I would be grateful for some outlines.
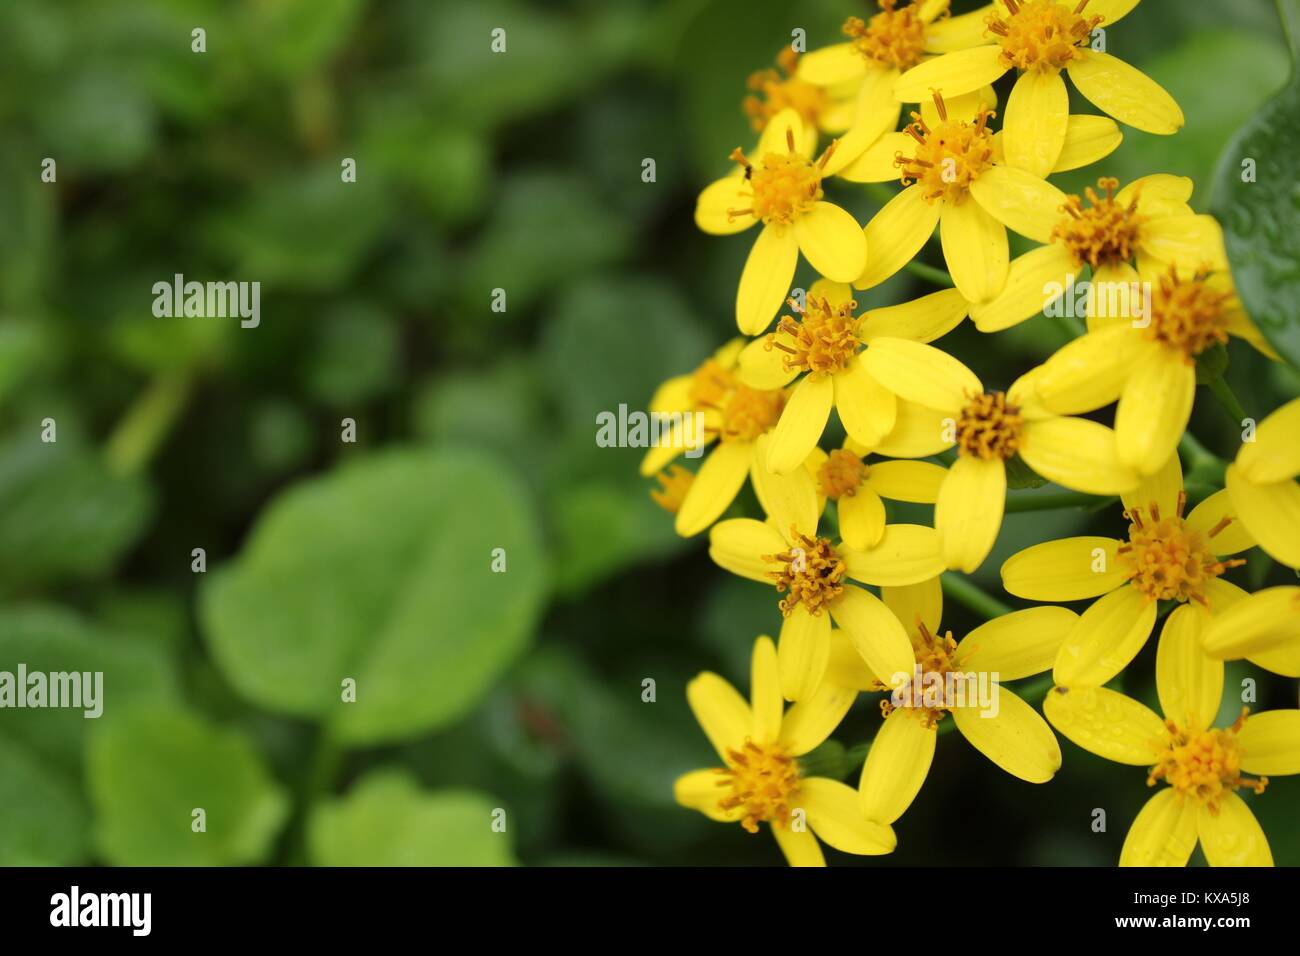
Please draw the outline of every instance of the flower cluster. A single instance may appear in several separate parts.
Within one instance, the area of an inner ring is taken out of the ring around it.
[[[694,219],[707,234],[757,233],[737,285],[735,319],[741,335],[654,395],[652,411],[703,413],[709,452],[692,474],[670,444],[650,450],[641,467],[683,537],[708,533],[710,557],[724,569],[772,587],[783,624],[777,638],[754,641],[749,702],[718,674],[702,673],[686,696],[721,764],[677,780],[679,803],[754,832],[767,823],[791,865],[822,864],[821,842],[851,854],[889,854],[897,844],[893,827],[925,783],[945,719],[1001,770],[1032,783],[1048,783],[1063,762],[1056,732],[1100,757],[1144,767],[1156,791],[1129,829],[1119,863],[1185,865],[1198,841],[1211,865],[1271,864],[1268,841],[1238,790],[1264,792],[1269,776],[1300,773],[1300,710],[1247,712],[1216,728],[1224,693],[1224,661],[1241,659],[1287,677],[1300,677],[1300,587],[1273,587],[1249,594],[1223,577],[1257,548],[1281,563],[1300,568],[1300,399],[1262,420],[1212,493],[1185,488],[1179,451],[1193,407],[1199,356],[1237,336],[1277,360],[1235,295],[1219,223],[1191,209],[1192,181],[1158,171],[1126,184],[1104,174],[1080,197],[1050,183],[1051,174],[1104,162],[1122,141],[1121,124],[1154,135],[1174,135],[1184,118],[1173,98],[1143,73],[1093,46],[1094,32],[1117,25],[1138,0],[1002,0],[969,14],[950,16],[947,0],[883,0],[874,16],[845,22],[846,41],[799,56],[789,51],[752,79],[744,106],[759,139],[732,152],[733,171],[700,192]],[[1004,590],[1032,606],[998,614],[959,639],[940,625],[945,583],[984,564],[1002,526],[1010,476],[1027,471],[1124,514],[1127,538],[1075,537],[1041,543],[1012,556],[1000,569]],[[1091,277],[1085,332],[1010,383],[988,383],[935,343],[969,317],[978,332],[994,334],[1040,314],[1082,276]],[[859,692],[882,692],[883,721],[864,755],[858,789],[819,773],[811,753],[838,727]],[[911,265],[936,230],[952,286],[915,300],[863,311],[855,297]],[[1162,715],[1106,685],[1134,661],[1161,619],[1155,674]],[[830,181],[899,185],[866,226],[826,197]],[[886,501],[933,505],[933,525],[891,522]],[[999,685],[1042,673],[1041,709]],[[1103,115],[1070,114],[1065,76]],[[807,290],[790,290],[801,257],[822,277]],[[732,516],[747,481],[763,516]],[[991,84],[1011,70],[1017,76],[1002,109]],[[1009,257],[1008,229],[1034,244],[1025,255]],[[847,438],[823,448],[833,411]],[[1054,602],[1092,601],[1080,614]]]

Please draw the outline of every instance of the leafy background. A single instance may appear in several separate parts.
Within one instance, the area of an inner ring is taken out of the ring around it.
[[[107,708],[98,722],[67,711],[5,711],[0,717],[0,864],[588,864],[780,862],[775,846],[673,806],[670,781],[712,757],[683,700],[686,680],[709,667],[745,686],[752,637],[779,626],[770,595],[711,566],[701,540],[678,541],[636,472],[640,452],[595,447],[596,412],[644,403],[660,379],[687,370],[734,333],[731,301],[748,242],[705,238],[691,224],[693,195],[751,135],[739,108],[748,72],[766,65],[799,25],[813,47],[837,41],[844,16],[873,12],[862,2],[719,0],[429,3],[425,0],[128,0],[9,0],[0,52],[0,669],[103,670]],[[1008,778],[953,735],[945,735],[928,785],[899,826],[899,851],[879,861],[831,855],[839,864],[1111,864],[1146,791],[1140,770],[1108,764],[1064,743],[1064,770],[1042,789]],[[1104,168],[1060,177],[1072,189],[1104,172],[1126,179],[1158,169],[1195,176],[1198,208],[1208,208],[1212,172],[1228,138],[1287,80],[1289,59],[1273,8],[1262,0],[1221,5],[1149,0],[1108,37],[1109,49],[1144,69],[1179,98],[1189,123],[1171,139],[1132,132]],[[174,275],[262,282],[262,325],[151,316],[151,285]],[[992,338],[959,328],[942,343],[990,382],[1007,382],[1066,340],[1059,325],[1042,317]],[[1116,509],[1011,516],[976,581],[996,594],[1002,558],[1044,537],[1121,527]],[[1250,413],[1259,417],[1300,391],[1300,378],[1233,342],[1227,376]],[[1280,779],[1254,801],[1280,863],[1300,862],[1300,781]],[[1211,450],[1232,457],[1238,427],[1202,393],[1192,428]],[[1259,678],[1261,706],[1296,706],[1296,683],[1231,665],[1228,679]],[[878,724],[877,703],[864,695],[837,735],[845,747],[867,740]],[[1153,642],[1123,678],[1128,692],[1152,700]],[[865,297],[870,306],[929,291],[903,274]],[[1287,579],[1256,552],[1235,578],[1246,585]],[[1297,330],[1295,283],[1272,290],[1279,325]],[[865,222],[881,195],[838,187],[836,197]],[[952,604],[944,618],[959,634],[979,620]],[[340,676],[358,680],[357,703],[339,703]],[[489,31],[507,28],[508,53],[489,53]],[[357,159],[358,182],[340,183],[341,158]],[[39,181],[44,157],[58,160],[58,184]],[[191,833],[191,808],[206,808],[208,833]],[[207,29],[207,54],[189,51],[193,27]],[[1108,810],[1108,833],[1091,832],[1092,808]],[[44,418],[57,420],[57,444],[38,440]],[[340,442],[342,418],[356,420],[357,443]],[[508,571],[490,573],[492,549],[505,548]],[[644,157],[656,159],[657,182],[640,181]],[[206,549],[207,572],[190,570],[194,547]],[[489,309],[496,287],[507,289],[507,311]],[[644,678],[657,681],[657,702],[641,701]],[[495,809],[506,810],[506,833],[489,828]]]

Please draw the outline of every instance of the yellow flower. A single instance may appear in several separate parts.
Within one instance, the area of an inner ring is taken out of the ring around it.
[[[1059,202],[1040,197],[1037,213],[1025,207],[1013,228],[1044,245],[1012,261],[1004,289],[995,299],[972,307],[971,316],[979,330],[994,333],[1035,316],[1079,278],[1085,265],[1091,269],[1091,294],[1086,303],[1089,328],[1140,318],[1142,279],[1167,273],[1176,266],[1179,275],[1228,269],[1221,227],[1211,215],[1194,213],[1188,203],[1194,187],[1190,178],[1159,173],[1141,178],[1120,189],[1116,178],[1099,178],[1100,194],[1088,187],[1083,198],[1058,192]],[[1267,350],[1256,336],[1255,345]]]
[[[885,720],[873,742],[860,779],[859,794],[866,817],[891,825],[911,804],[928,775],[935,750],[938,724],[951,712],[957,728],[973,746],[1006,772],[1031,783],[1047,783],[1061,766],[1061,754],[1055,736],[1041,716],[1021,698],[1000,684],[1048,670],[1060,643],[1078,617],[1070,610],[1057,607],[1037,607],[1011,613],[974,628],[961,642],[954,641],[951,632],[941,636],[942,593],[938,577],[916,585],[882,588],[882,598],[892,614],[906,624],[921,675],[913,674],[881,705]],[[837,650],[826,678],[828,684],[878,691],[888,686],[862,660]],[[936,688],[928,697],[926,687]]]
[[[1089,49],[1092,31],[1102,24],[1108,28],[1136,6],[1136,0],[1007,0],[985,7],[988,44],[946,54],[907,70],[894,85],[895,95],[905,101],[920,101],[934,88],[955,97],[993,83],[1011,69],[1021,70],[1009,97],[1004,120],[1005,150],[1008,163],[1041,177],[1053,170],[1066,143],[1070,97],[1060,71],[1067,70],[1079,92],[1104,112],[1122,122],[1150,133],[1173,134],[1183,125],[1184,117],[1175,100],[1149,77],[1114,56]]]
[[[745,578],[776,586],[783,622],[778,642],[782,691],[788,700],[806,701],[821,685],[829,660],[831,619],[847,632],[876,673],[892,674],[911,671],[913,657],[906,633],[877,597],[849,580],[878,585],[903,585],[935,577],[942,568],[937,537],[932,528],[907,524],[885,525],[873,549],[859,551],[817,535],[823,504],[811,471],[805,466],[786,476],[754,470],[754,491],[769,518],[767,522],[744,518],[721,521],[710,530],[710,556],[718,565]]]
[[[1288,677],[1300,677],[1300,586],[1280,586],[1263,590],[1249,596],[1239,595],[1211,619],[1203,634],[1203,646],[1209,656],[1218,659],[1231,660],[1245,657],[1260,667]]]
[[[1278,710],[1241,717],[1228,728],[1213,728],[1224,690],[1223,664],[1204,655],[1197,632],[1199,616],[1195,607],[1180,606],[1167,619],[1160,638],[1156,664],[1157,691],[1165,720],[1140,702],[1105,687],[1055,688],[1044,701],[1045,716],[1059,732],[1082,748],[1121,764],[1149,767],[1148,786],[1167,783],[1145,804],[1130,828],[1119,859],[1120,866],[1185,866],[1198,840],[1211,866],[1272,866],[1266,835],[1237,790],[1243,787],[1262,794],[1268,778],[1252,779],[1244,775],[1280,775],[1300,773],[1300,710]]]
[[[784,475],[802,465],[821,437],[834,405],[849,436],[863,446],[874,447],[896,427],[897,399],[864,369],[860,349],[875,337],[886,335],[927,342],[944,335],[967,315],[968,305],[955,290],[944,290],[912,303],[872,311],[856,319],[856,302],[848,285],[822,279],[813,284],[802,307],[792,298],[789,303],[795,315],[782,317],[775,331],[749,344],[739,355],[739,380],[755,388],[780,389],[802,375],[782,413],[769,446],[768,469]]]
[[[972,303],[985,303],[1000,295],[1008,279],[1009,258],[1007,228],[1046,243],[1044,224],[1056,221],[1067,195],[1037,174],[1021,169],[1003,156],[1001,141],[986,124],[992,115],[987,94],[976,91],[951,99],[935,91],[932,108],[925,104],[902,133],[885,134],[839,175],[854,182],[884,182],[898,178],[906,188],[882,207],[863,229],[873,255],[853,284],[860,289],[873,287],[896,273],[920,250],[938,225],[944,257],[957,289]],[[1115,124],[1102,118],[1078,117],[1075,141],[1048,171],[1056,171],[1102,158],[1119,145],[1118,130],[1112,135],[1104,128]]]
[[[766,467],[756,455],[757,439],[776,426],[787,397],[782,389],[766,390],[752,388],[737,381],[735,373],[743,342],[739,337],[724,346],[692,373],[675,377],[662,384],[650,402],[650,412],[665,415],[704,412],[705,444],[719,440],[690,482],[676,473],[661,479],[662,493],[668,495],[670,482],[674,491],[660,503],[676,514],[676,533],[688,538],[705,530],[731,505],[752,469]],[[649,450],[641,462],[641,474],[647,477],[658,474],[687,448],[684,431],[674,426],[667,440]]]
[[[1120,461],[1113,431],[1090,420],[1056,415],[1040,407],[1033,393],[1033,371],[1015,382],[1006,392],[987,392],[977,376],[959,361],[932,346],[897,338],[874,338],[862,360],[874,377],[898,396],[943,414],[940,435],[945,449],[956,443],[959,455],[945,477],[935,506],[935,523],[947,568],[969,572],[976,569],[992,549],[1002,523],[1007,483],[1004,462],[1018,454],[1036,473],[1067,488],[1093,494],[1117,494],[1137,487],[1137,475]]]
[[[774,117],[787,108],[796,110],[803,122],[804,143],[803,151],[810,155],[815,151],[818,132],[837,133],[847,129],[853,115],[856,92],[848,100],[842,90],[829,90],[805,81],[795,74],[801,56],[788,45],[782,47],[776,58],[777,67],[754,71],[747,80],[748,93],[741,106],[756,133],[762,133]]]
[[[1220,576],[1229,568],[1245,562],[1225,557],[1253,547],[1254,540],[1234,517],[1226,490],[1210,495],[1183,518],[1186,499],[1178,456],[1173,454],[1164,468],[1121,497],[1130,523],[1127,541],[1101,536],[1073,537],[1037,544],[1010,557],[1001,568],[1002,585],[1010,593],[1029,600],[1069,601],[1098,598],[1083,614],[1062,646],[1053,671],[1054,683],[1071,689],[1104,684],[1126,667],[1145,644],[1155,624],[1158,600],[1175,600],[1193,613],[1180,619],[1198,629],[1245,594]]]
[[[734,234],[761,222],[762,228],[742,271],[736,301],[736,319],[741,332],[754,336],[764,331],[788,294],[800,251],[818,272],[834,281],[847,282],[860,275],[867,259],[867,244],[862,230],[850,214],[823,198],[822,182],[826,163],[837,147],[833,141],[817,162],[811,160],[801,116],[788,107],[767,124],[752,160],[738,149],[731,155],[742,171],[711,183],[698,197],[694,220],[702,231],[718,235]]]
[[[1266,553],[1290,567],[1300,568],[1300,487],[1295,480],[1300,472],[1300,403],[1300,399],[1295,399],[1275,411],[1260,422],[1253,441],[1244,442],[1233,464],[1227,468],[1226,483],[1235,509],[1241,520]]]
[[[862,814],[852,787],[833,779],[803,775],[798,759],[824,742],[852,706],[856,692],[826,683],[815,696],[784,711],[777,672],[777,655],[769,637],[757,638],[752,656],[751,699],[749,704],[724,678],[705,671],[690,682],[687,689],[688,704],[725,766],[688,772],[676,780],[673,793],[680,804],[723,822],[739,822],[748,832],[758,833],[760,823],[767,823],[791,866],[825,866],[818,838],[843,852],[861,855],[879,855],[893,852],[897,840],[891,826],[871,821]]]

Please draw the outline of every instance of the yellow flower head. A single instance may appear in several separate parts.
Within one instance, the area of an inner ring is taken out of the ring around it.
[[[912,122],[903,131],[915,141],[915,148],[911,155],[900,153],[895,157],[895,165],[900,168],[902,185],[920,184],[925,201],[932,203],[941,199],[953,204],[965,199],[974,180],[994,163],[993,135],[986,124],[996,113],[980,105],[973,120],[949,117],[942,95],[936,91],[933,98],[940,123],[932,129],[919,112],[912,112]]]
[[[784,46],[776,58],[776,68],[769,68],[753,72],[746,83],[749,91],[742,104],[743,111],[749,117],[753,131],[761,133],[772,119],[784,109],[792,108],[799,114],[806,127],[814,131],[823,125],[823,117],[833,105],[832,99],[825,89],[800,79],[795,75],[800,57],[790,46]]]
[[[842,31],[851,38],[851,46],[857,53],[870,63],[903,71],[919,63],[925,51],[927,21],[923,15],[937,9],[946,10],[947,2],[922,6],[913,2],[899,8],[896,0],[879,0],[881,10],[867,22],[858,17],[848,17]]]
[[[1058,71],[1083,58],[1091,33],[1105,18],[1100,15],[1087,15],[1088,0],[1083,0],[1073,7],[1055,0],[1005,0],[1006,15],[990,14],[987,19],[988,32],[995,35],[997,45],[1000,49],[999,61],[1008,69]]]

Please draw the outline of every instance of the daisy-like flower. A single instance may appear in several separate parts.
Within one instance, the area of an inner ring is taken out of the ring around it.
[[[800,376],[774,430],[766,464],[768,469],[784,475],[801,466],[818,443],[834,406],[849,436],[863,446],[874,447],[896,426],[897,398],[867,371],[861,360],[861,348],[880,336],[898,336],[926,343],[947,333],[967,315],[968,305],[955,290],[945,290],[904,305],[875,310],[856,318],[857,304],[848,285],[823,279],[813,284],[802,305],[792,298],[788,303],[795,314],[782,317],[774,332],[749,344],[739,356],[739,380],[756,388],[781,389]]]
[[[776,66],[753,72],[747,80],[748,92],[741,105],[755,132],[761,134],[774,117],[787,108],[795,110],[803,122],[805,138],[812,138],[803,147],[809,156],[815,151],[818,132],[837,133],[847,128],[852,119],[856,89],[852,93],[826,89],[808,82],[796,75],[801,55],[787,45],[782,47],[775,59]]]
[[[713,672],[701,673],[687,687],[688,704],[725,766],[688,772],[677,779],[673,792],[678,803],[720,822],[738,822],[747,832],[756,833],[766,823],[791,866],[825,866],[819,839],[844,852],[861,855],[880,855],[893,852],[897,840],[891,827],[865,818],[852,787],[834,779],[805,775],[798,759],[824,742],[847,713],[857,692],[826,683],[813,698],[784,711],[777,670],[777,655],[769,637],[757,638],[752,655],[751,700],[748,704],[729,682]]]
[[[1245,561],[1226,557],[1246,550],[1256,543],[1234,516],[1228,494],[1222,490],[1205,499],[1184,517],[1186,499],[1179,460],[1175,454],[1161,470],[1121,497],[1130,525],[1127,540],[1098,536],[1071,537],[1031,546],[1008,559],[1001,568],[1002,585],[1010,593],[1029,600],[1070,601],[1097,598],[1062,644],[1054,665],[1053,680],[1059,686],[1073,688],[1103,685],[1121,671],[1144,646],[1155,624],[1159,600],[1173,600],[1193,611],[1188,623],[1203,624],[1244,594],[1220,575]]]
[[[703,532],[732,504],[752,469],[767,467],[756,455],[757,439],[776,426],[787,397],[782,389],[766,390],[752,388],[737,381],[735,374],[743,340],[738,338],[723,347],[691,374],[674,377],[661,385],[650,402],[650,412],[666,415],[704,414],[704,436],[688,436],[683,428],[671,427],[667,439],[648,451],[641,464],[642,476],[661,474],[658,494],[652,491],[656,501],[676,515],[675,528],[684,538]],[[693,477],[681,467],[666,475],[661,472],[686,450],[688,437],[710,444],[718,441]]]
[[[1227,603],[1210,621],[1203,632],[1203,646],[1208,656],[1223,660],[1247,658],[1259,666],[1287,677],[1300,677],[1300,586],[1280,586],[1263,590],[1248,596],[1243,593]]]
[[[804,133],[804,123],[796,110],[787,108],[766,124],[753,160],[738,149],[731,155],[742,171],[709,184],[698,198],[694,219],[703,232],[719,235],[734,234],[761,223],[762,228],[742,271],[736,301],[736,320],[742,333],[756,335],[764,331],[788,294],[800,251],[817,272],[835,281],[848,282],[860,275],[868,257],[864,232],[849,213],[824,199],[822,185],[826,164],[837,148],[834,141],[815,163]]]
[[[1078,616],[1061,607],[1038,607],[1014,612],[980,625],[959,642],[941,631],[942,593],[938,577],[912,586],[882,589],[882,599],[898,620],[905,623],[917,660],[917,667],[881,706],[885,721],[876,736],[862,770],[859,794],[866,817],[892,825],[912,803],[929,773],[935,750],[939,723],[950,713],[958,730],[978,750],[1006,772],[1031,783],[1047,783],[1062,764],[1057,739],[1041,716],[1020,697],[1000,684],[1048,670],[1058,647]],[[886,689],[887,685],[858,660],[837,649],[826,683],[866,691]]]
[[[855,550],[817,534],[824,499],[819,497],[812,473],[805,467],[785,476],[755,471],[754,490],[770,520],[732,519],[719,522],[710,530],[710,556],[720,566],[740,576],[776,587],[783,620],[778,645],[782,692],[788,700],[808,700],[822,683],[829,657],[832,619],[848,634],[875,673],[889,675],[912,670],[913,650],[903,629],[877,597],[851,581],[877,585],[903,585],[934,577],[943,569],[935,530],[920,525],[898,524],[885,526],[873,549]]]
[[[1006,392],[986,391],[979,378],[960,361],[931,346],[898,338],[876,337],[862,359],[871,375],[900,397],[943,413],[943,447],[957,446],[959,456],[946,474],[935,505],[935,524],[947,568],[969,572],[976,569],[992,549],[1000,528],[1005,506],[1007,460],[1018,454],[1035,472],[1064,487],[1091,494],[1116,494],[1136,488],[1139,476],[1120,461],[1113,431],[1087,419],[1059,416],[1040,407],[1033,393],[1033,372],[1019,378]]]
[[[1270,414],[1259,423],[1253,441],[1244,441],[1235,460],[1227,469],[1226,484],[1238,517],[1267,554],[1290,567],[1300,568],[1300,487],[1295,480],[1300,474],[1300,409],[1300,399],[1295,399]]]
[[[1007,162],[987,121],[994,115],[985,96],[977,91],[955,98],[946,97],[946,91],[935,91],[932,107],[922,106],[902,133],[887,134],[840,173],[849,181],[880,182],[899,179],[905,188],[878,211],[863,230],[873,254],[853,284],[860,289],[873,287],[896,273],[920,250],[938,225],[944,257],[956,287],[970,303],[983,303],[998,297],[1007,281],[1009,262],[1007,228],[1044,242],[1044,222],[1055,222],[1067,196],[1040,176]],[[1117,147],[1120,138],[1095,129],[1094,123],[1080,122],[1077,143],[1049,171],[1099,159]]]
[[[1044,712],[1053,726],[1075,745],[1121,764],[1149,767],[1148,786],[1167,784],[1151,797],[1132,823],[1120,854],[1120,866],[1185,866],[1198,840],[1210,866],[1271,866],[1273,862],[1266,836],[1252,812],[1236,791],[1243,788],[1263,794],[1268,776],[1300,773],[1300,710],[1275,710],[1250,716],[1244,707],[1239,718],[1226,728],[1214,728],[1224,691],[1223,663],[1205,656],[1198,634],[1200,615],[1196,608],[1184,605],[1174,610],[1165,623],[1157,652],[1156,683],[1164,720],[1144,704],[1105,687],[1053,688],[1044,700]]]
[[[895,83],[895,94],[904,101],[918,101],[937,88],[954,97],[992,83],[1013,68],[1021,71],[1009,98],[1004,119],[1005,151],[1009,163],[1041,177],[1053,170],[1065,144],[1068,126],[1069,96],[1060,71],[1067,70],[1080,93],[1109,116],[1149,133],[1172,134],[1184,124],[1183,114],[1171,95],[1147,76],[1114,56],[1089,49],[1093,29],[1111,26],[1136,6],[1136,0],[1004,0],[985,9],[988,44],[946,54],[907,70]]]

